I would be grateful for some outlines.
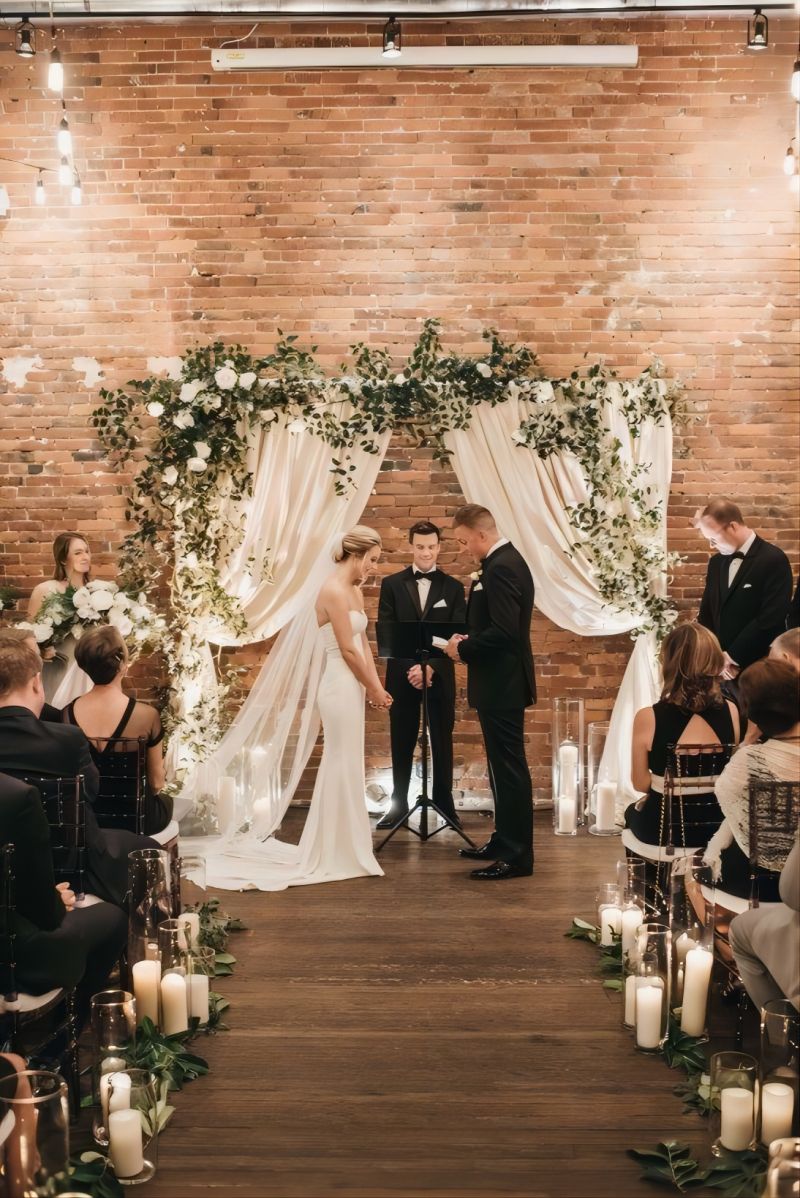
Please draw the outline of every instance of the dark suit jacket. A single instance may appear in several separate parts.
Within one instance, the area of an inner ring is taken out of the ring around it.
[[[530,629],[534,599],[534,583],[526,561],[513,545],[507,543],[490,554],[481,565],[479,579],[472,584],[467,611],[468,639],[459,643],[459,655],[468,666],[468,700],[473,708],[489,710],[507,710],[527,707],[536,702],[536,688],[533,656],[530,643]]]
[[[800,578],[798,578],[798,582],[791,601],[786,621],[786,626],[787,630],[800,627]]]
[[[713,631],[719,640],[722,648],[742,669],[767,655],[771,643],[784,629],[792,591],[792,575],[788,559],[782,550],[757,536],[742,562],[730,589],[725,588],[730,561],[727,555],[715,554],[709,561],[706,581],[698,618],[699,623]]]
[[[413,576],[413,566],[382,579],[377,620],[391,622],[411,622],[423,619],[428,623],[445,622],[465,623],[466,618],[466,602],[463,583],[437,569],[431,576],[431,583],[424,611],[420,606],[418,585]],[[415,664],[414,660],[392,659],[387,662],[386,689],[395,698],[408,689],[407,672]],[[453,662],[448,658],[431,658],[430,664],[441,681],[443,693],[455,702],[455,678]]]

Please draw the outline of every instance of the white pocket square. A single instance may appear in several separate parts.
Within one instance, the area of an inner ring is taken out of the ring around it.
[[[473,588],[475,592],[479,591],[483,589],[482,583],[478,582],[477,582]]]
[[[744,584],[743,585],[743,589],[747,589],[752,587],[752,584],[748,583]]]
[[[445,600],[441,599],[434,604],[433,607],[436,608],[446,607],[447,605]]]

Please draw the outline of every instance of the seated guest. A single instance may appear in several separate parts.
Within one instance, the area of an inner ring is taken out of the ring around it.
[[[783,633],[774,640],[770,648],[769,658],[786,661],[800,673],[800,628],[793,628]]]
[[[79,728],[63,724],[41,722],[38,717],[44,701],[40,657],[25,645],[7,645],[0,650],[0,771],[16,776],[68,777],[82,774],[84,779],[87,889],[99,897],[123,906],[127,890],[128,854],[135,849],[159,847],[155,841],[123,830],[100,830],[91,807],[97,792],[99,780],[86,739]]]
[[[750,909],[734,918],[730,927],[730,941],[741,978],[750,997],[757,1007],[761,1008],[768,1002],[785,997],[800,1011],[800,840],[790,852],[780,876],[780,903]]]
[[[663,687],[660,700],[653,706],[640,710],[633,721],[632,780],[635,789],[646,793],[645,797],[627,808],[625,815],[626,825],[638,840],[650,845],[664,844],[670,825],[670,813],[664,811],[663,786],[668,760],[668,747],[672,745],[723,745],[739,744],[739,715],[735,704],[723,697],[719,680],[725,659],[714,634],[697,623],[685,623],[671,630],[663,642],[661,652]],[[675,828],[681,828],[681,844],[685,830],[685,847],[701,847],[707,843],[709,835],[722,821],[722,814],[714,803],[709,816],[709,800],[713,799],[713,789],[710,783],[706,792],[692,788],[690,805],[685,803],[683,828],[677,810],[672,813]],[[707,757],[699,755],[685,763],[686,776],[702,777],[708,766]]]
[[[77,988],[76,1003],[79,1020],[85,1020],[92,995],[102,988],[127,939],[127,919],[118,906],[103,902],[86,907],[75,908],[75,896],[66,883],[55,884],[49,828],[39,794],[35,787],[0,772],[0,844],[14,844],[15,908],[13,918],[15,941],[16,980],[20,990],[37,996],[57,987]]]
[[[95,685],[89,692],[68,704],[63,713],[64,722],[79,726],[90,743],[90,750],[100,776],[101,793],[113,800],[115,807],[124,808],[126,798],[135,798],[137,750],[125,751],[122,746],[108,743],[119,738],[144,738],[147,742],[145,832],[155,833],[166,827],[172,816],[172,799],[159,793],[165,781],[162,747],[163,734],[159,714],[154,708],[124,694],[123,682],[128,670],[128,651],[123,637],[115,627],[107,625],[86,632],[77,643],[74,659]]]
[[[786,661],[767,659],[749,667],[740,677],[740,697],[744,713],[761,731],[763,743],[743,745],[728,764],[716,783],[715,792],[725,820],[707,845],[703,860],[713,868],[721,889],[742,898],[749,898],[751,889],[749,859],[749,786],[751,779],[785,782],[800,782],[800,724],[798,720],[798,702],[800,683],[797,670]],[[769,860],[757,870],[759,899],[763,902],[778,902],[778,874],[785,863],[781,860]]]
[[[28,628],[16,626],[0,627],[0,649],[9,644],[24,644],[40,655],[40,649],[33,632]],[[45,702],[39,717],[42,720],[54,722],[62,722],[62,715],[61,710]]]

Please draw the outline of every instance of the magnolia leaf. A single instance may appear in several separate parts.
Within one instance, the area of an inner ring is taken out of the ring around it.
[[[655,1150],[644,1150],[628,1149],[627,1154],[646,1166],[641,1176],[660,1184],[671,1185],[682,1193],[705,1184],[705,1172],[691,1156],[690,1146],[674,1141],[659,1142]]]

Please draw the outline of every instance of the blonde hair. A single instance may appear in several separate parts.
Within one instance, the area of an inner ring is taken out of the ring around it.
[[[710,630],[694,621],[677,626],[671,631],[662,643],[660,656],[663,679],[662,699],[695,713],[700,712],[711,706],[721,706],[723,702],[720,680],[720,675],[724,665],[724,656],[718,640]]]
[[[373,548],[382,546],[381,536],[373,529],[364,525],[357,525],[342,537],[341,546],[334,554],[334,561],[341,562],[350,557],[362,557]]]

